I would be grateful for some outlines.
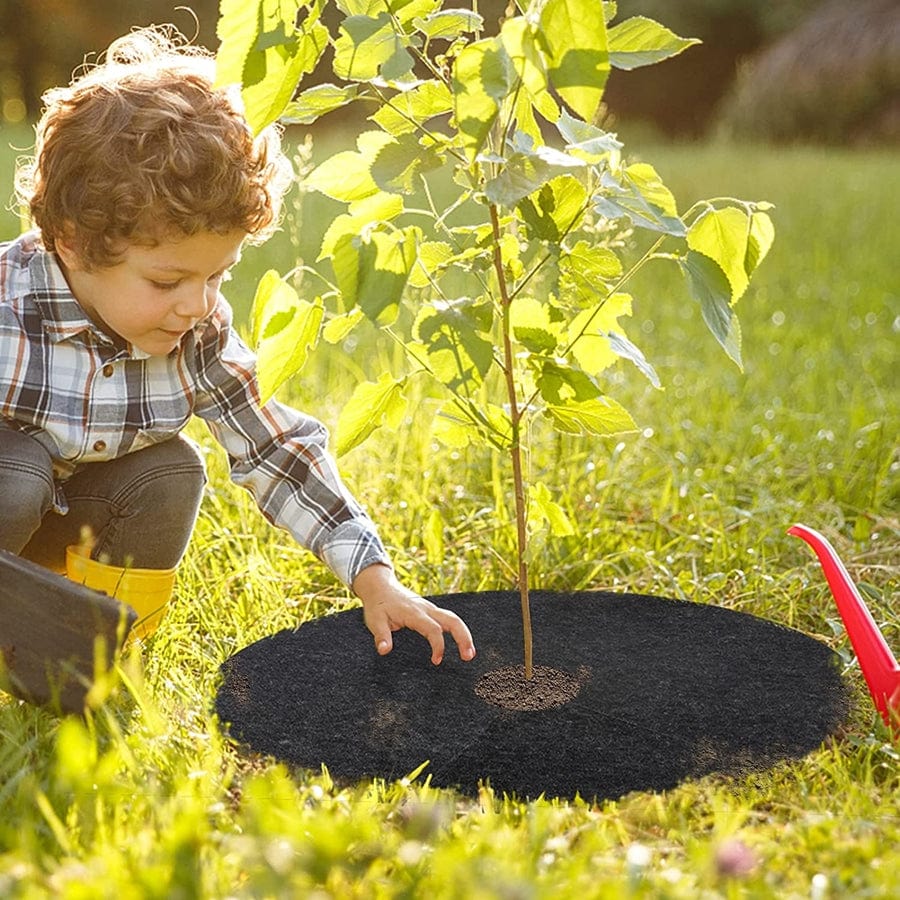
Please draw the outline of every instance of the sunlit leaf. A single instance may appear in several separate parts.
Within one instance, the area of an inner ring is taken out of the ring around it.
[[[608,30],[609,56],[611,65],[619,69],[628,70],[657,63],[680,53],[688,47],[701,42],[697,39],[686,39],[678,36],[654,20],[640,16],[634,16],[612,27]]]
[[[695,221],[688,230],[687,243],[691,249],[714,260],[725,274],[731,287],[731,304],[735,303],[744,293],[749,283],[746,265],[748,254],[756,255],[763,247],[755,242],[752,251],[749,246],[751,231],[751,220],[745,211],[736,207],[727,207],[722,209],[710,209]],[[763,240],[769,236],[762,231]]]
[[[552,497],[548,488],[542,483],[528,485],[528,511],[529,527],[534,528],[539,527],[546,523],[549,527],[552,535],[558,537],[564,537],[573,535],[575,531],[570,519],[564,510]]]
[[[373,179],[382,191],[412,193],[417,176],[439,167],[442,163],[440,157],[432,150],[423,147],[413,134],[404,134],[384,144],[378,151],[372,161],[370,170]]]
[[[510,324],[513,335],[518,342],[532,353],[549,355],[555,351],[559,341],[560,329],[559,323],[551,321],[549,307],[535,297],[518,297],[510,306]]]
[[[559,260],[559,290],[561,299],[571,305],[586,306],[593,309],[600,298],[606,294],[605,284],[619,278],[623,272],[622,263],[612,249],[592,244],[585,240],[580,240],[566,253],[562,254]]]
[[[351,332],[360,321],[365,318],[364,313],[358,308],[350,312],[335,317],[328,321],[322,330],[322,336],[325,341],[331,344],[337,344],[343,341]]]
[[[418,18],[414,20],[415,27],[430,39],[444,39],[453,40],[466,33],[478,32],[482,28],[484,20],[481,15],[471,10],[461,9],[446,9],[432,13],[423,18]]]
[[[545,63],[539,47],[537,30],[527,17],[519,16],[505,20],[501,26],[500,39],[513,64],[526,92],[535,100],[547,91],[548,85]]]
[[[572,400],[582,402],[594,399],[601,395],[600,389],[595,381],[587,373],[564,360],[543,358],[539,362],[539,369],[536,381],[542,399],[549,405],[560,405]]]
[[[673,196],[651,165],[642,163],[627,167],[617,176],[608,171],[604,172],[601,178],[601,193],[595,197],[595,210],[608,219],[627,217],[638,227],[682,237],[686,234],[687,230],[682,220],[678,217]]]
[[[774,241],[775,232],[773,223],[766,212],[756,210],[751,215],[751,224],[744,264],[745,271],[749,278],[766,256]]]
[[[400,45],[398,37],[395,33],[389,13],[382,9],[375,15],[350,15],[340,23],[340,34],[335,43],[333,66],[334,72],[339,78],[347,80],[366,81],[373,79],[379,74],[380,67],[392,57]]]
[[[637,431],[637,426],[629,413],[620,404],[606,396],[583,402],[568,402],[564,404],[546,406],[544,411],[551,419],[556,427],[561,431],[574,434],[591,434],[601,436]]]
[[[346,202],[357,201],[375,194],[380,190],[371,173],[372,165],[379,151],[393,140],[391,136],[379,131],[368,131],[359,135],[357,139],[358,151],[343,151],[335,154],[323,161],[306,179],[305,185],[335,199]]]
[[[573,117],[565,109],[555,123],[560,134],[566,142],[567,151],[592,163],[598,162],[605,157],[611,157],[617,160],[624,145],[617,139],[616,135],[603,130]]]
[[[516,80],[515,68],[501,42],[496,39],[487,39],[467,45],[456,57],[453,69],[453,88],[455,117],[466,154],[471,161],[477,156],[484,144],[499,112],[500,104],[511,92]]]
[[[624,335],[610,330],[606,336],[612,351],[620,357],[633,363],[657,390],[661,388],[661,382],[654,368],[646,359],[642,351]]]
[[[269,270],[260,281],[254,299],[251,319],[257,359],[257,377],[260,393],[260,401],[263,405],[272,397],[282,383],[300,370],[306,361],[310,349],[316,344],[324,311],[321,302],[310,303],[301,299],[293,288],[278,276],[277,272]]]
[[[732,307],[732,288],[725,273],[716,261],[705,255],[691,250],[679,261],[689,287],[692,296],[700,302],[702,316],[709,329],[729,357],[741,368],[741,332],[738,319]]]
[[[375,231],[367,235],[356,236],[344,235],[335,244],[332,260],[336,278],[347,308],[358,305],[369,318],[378,325],[390,324],[396,319],[402,294],[416,256],[416,245],[422,233],[416,227],[410,227],[392,232]]]
[[[425,287],[430,283],[430,279],[436,277],[442,267],[450,261],[453,256],[453,250],[450,245],[444,242],[424,242],[419,246],[417,260],[410,274],[409,283],[412,287]]]
[[[563,172],[577,170],[584,167],[584,161],[548,147],[539,146],[531,150],[519,150],[510,156],[497,177],[488,181],[485,185],[485,194],[491,202],[504,207],[511,207]]]
[[[448,113],[453,109],[453,97],[445,84],[437,80],[430,80],[422,83],[411,90],[399,93],[392,97],[370,118],[383,129],[394,136],[416,131],[418,127],[436,116]]]
[[[259,35],[263,17],[262,9],[264,0],[221,0],[216,32],[220,42],[216,57],[216,85],[242,84],[247,56],[256,44]]]
[[[279,118],[286,108],[302,75],[311,72],[327,46],[328,34],[324,26],[316,24],[308,31],[286,43],[268,47],[264,51],[250,54],[244,72],[244,85],[242,91],[246,115],[254,133],[259,133],[265,127]]]
[[[458,389],[465,383],[477,384],[484,378],[493,361],[493,345],[489,337],[492,320],[492,312],[488,303],[470,298],[463,298],[450,302],[444,301],[422,307],[414,326],[414,335],[425,348],[429,358],[429,365],[438,379],[453,389]]]
[[[606,24],[598,12],[596,0],[548,0],[543,7],[541,15],[541,34],[547,54],[549,80],[567,105],[586,122],[592,122],[598,112],[610,67],[607,45]]]
[[[580,220],[585,210],[587,195],[586,188],[578,179],[570,175],[562,175],[552,179],[518,204],[518,209],[531,237],[557,244]]]
[[[406,385],[406,378],[395,380],[386,372],[375,382],[366,381],[359,384],[342,410],[337,423],[335,438],[335,449],[338,456],[343,455],[363,442],[378,428],[384,425],[395,429],[402,421],[408,404],[403,391]]]
[[[322,116],[346,105],[353,101],[359,94],[359,85],[353,84],[340,87],[332,84],[320,84],[312,87],[300,93],[286,108],[281,120],[289,124],[310,124],[318,120]]]
[[[623,331],[618,321],[622,317],[632,315],[632,297],[625,293],[615,293],[597,306],[580,312],[569,324],[567,338],[572,347],[572,354],[583,370],[595,376],[611,365],[619,358],[619,354],[611,347],[608,335],[614,331]]]

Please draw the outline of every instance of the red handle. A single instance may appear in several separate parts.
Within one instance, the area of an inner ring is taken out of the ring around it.
[[[845,567],[835,551],[823,536],[807,526],[796,524],[789,529],[787,533],[805,540],[816,553],[832,593],[876,707],[889,727],[893,724],[895,736],[900,737],[900,668]]]

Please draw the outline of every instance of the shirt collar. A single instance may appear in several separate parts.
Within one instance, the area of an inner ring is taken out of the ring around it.
[[[101,343],[123,351],[127,346],[107,334],[92,321],[71,291],[56,255],[41,248],[37,248],[29,263],[29,272],[33,297],[42,317],[44,330],[52,342],[57,343],[71,338],[84,332],[89,332]],[[147,355],[137,348],[130,348],[132,357],[146,359]]]

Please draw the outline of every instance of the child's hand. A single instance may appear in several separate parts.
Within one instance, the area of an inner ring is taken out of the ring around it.
[[[429,641],[432,651],[431,662],[437,665],[442,661],[445,647],[444,632],[450,632],[457,644],[461,658],[466,661],[474,659],[476,652],[470,631],[459,616],[428,601],[400,584],[389,566],[375,564],[362,570],[353,582],[352,589],[363,602],[365,623],[374,637],[377,652],[382,655],[389,653],[393,647],[392,632],[405,627],[417,632]]]

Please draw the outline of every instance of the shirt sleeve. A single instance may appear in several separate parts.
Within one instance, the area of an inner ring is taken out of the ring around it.
[[[392,564],[372,521],[344,485],[327,446],[328,434],[322,422],[274,400],[260,406],[255,356],[232,328],[230,308],[222,299],[204,329],[195,337],[196,391],[194,413],[206,420],[215,438],[228,452],[232,481],[250,491],[264,516],[272,523],[287,530],[302,545],[324,562],[348,587],[363,568],[375,563]]]

